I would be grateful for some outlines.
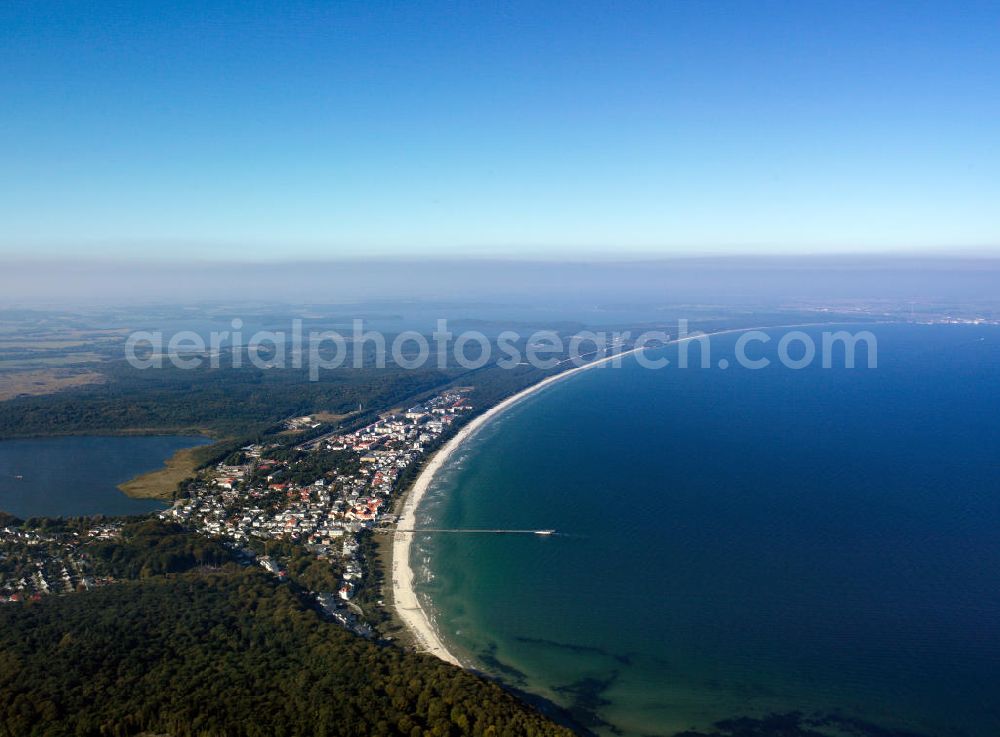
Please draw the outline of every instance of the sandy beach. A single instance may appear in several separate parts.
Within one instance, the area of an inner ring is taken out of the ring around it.
[[[461,444],[496,416],[527,397],[557,382],[581,372],[647,348],[643,346],[604,357],[549,377],[511,396],[473,419],[432,456],[407,494],[392,542],[392,571],[393,601],[397,615],[414,637],[419,650],[430,653],[449,663],[463,665],[443,644],[417,597],[413,585],[414,575],[410,565],[410,546],[415,533],[399,531],[416,529],[416,510],[438,471]],[[798,323],[786,325],[732,328],[704,334],[699,333],[667,341],[668,345],[705,337],[714,338],[722,335],[757,330],[796,328],[830,324],[826,323]]]
[[[416,640],[419,650],[432,654],[447,662],[461,666],[460,662],[443,644],[418,599],[413,586],[414,573],[410,565],[410,546],[415,533],[399,531],[416,529],[416,510],[439,469],[461,444],[492,419],[518,402],[556,382],[580,372],[628,355],[642,349],[633,349],[607,356],[549,377],[509,397],[472,420],[433,455],[408,492],[392,543],[392,569],[393,601],[397,614]]]

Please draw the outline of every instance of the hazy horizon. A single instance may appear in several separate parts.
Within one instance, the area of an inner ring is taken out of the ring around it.
[[[426,258],[369,258],[279,261],[114,259],[9,259],[0,273],[0,305],[163,302],[270,302],[331,303],[373,300],[473,300],[636,301],[679,302],[806,300],[918,300],[993,301],[1000,272],[1000,257],[901,255],[814,255],[810,256],[675,257],[617,260],[610,256],[602,260]]]

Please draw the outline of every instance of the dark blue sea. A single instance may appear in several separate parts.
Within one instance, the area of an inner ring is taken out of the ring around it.
[[[206,438],[194,436],[146,436],[140,437],[76,436],[56,438],[7,440],[0,442],[0,510],[24,519],[34,516],[130,515],[147,513],[165,507],[163,502],[151,499],[133,499],[120,492],[117,485],[143,473],[159,469],[178,450],[210,442]]]
[[[585,371],[534,395],[487,426],[451,459],[420,510],[422,524],[458,528],[556,529],[558,536],[431,534],[421,536],[412,557],[440,631],[458,656],[511,685],[567,707],[584,725],[601,734],[673,735],[688,729],[715,735],[719,721],[743,718],[725,734],[744,734],[777,713],[788,734],[897,734],[997,737],[1000,728],[1000,327],[952,325],[869,325],[878,342],[878,368],[821,368],[819,357],[805,369],[717,367],[718,358],[732,356],[735,334],[712,340],[711,368],[646,370],[627,359],[623,367]],[[778,329],[772,342],[753,351],[774,360]],[[823,328],[807,328],[819,346]]]

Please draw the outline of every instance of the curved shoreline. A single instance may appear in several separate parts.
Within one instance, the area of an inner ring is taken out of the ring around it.
[[[434,655],[446,662],[462,667],[462,663],[446,648],[432,625],[426,612],[420,604],[413,586],[413,571],[409,563],[411,543],[416,532],[400,532],[399,528],[410,530],[415,529],[416,510],[434,478],[446,461],[465,441],[492,419],[518,402],[554,383],[577,373],[645,349],[640,347],[614,354],[548,377],[516,393],[474,418],[433,455],[408,492],[393,535],[392,556],[393,605],[398,616],[413,636],[420,650]]]
[[[420,604],[413,585],[414,575],[410,563],[410,547],[415,533],[398,531],[415,529],[416,511],[434,478],[450,456],[470,437],[492,419],[522,400],[554,383],[586,370],[646,349],[651,346],[641,346],[604,357],[546,378],[510,396],[473,419],[432,456],[406,495],[403,508],[394,530],[391,549],[393,605],[397,615],[417,643],[418,650],[432,654],[444,661],[460,667],[466,667],[448,650],[435,630],[427,613]],[[710,333],[700,333],[666,341],[665,346],[695,339],[756,330],[767,330],[838,325],[845,323],[804,323],[785,325],[733,328]]]

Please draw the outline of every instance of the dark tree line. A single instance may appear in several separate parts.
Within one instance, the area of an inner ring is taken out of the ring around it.
[[[123,361],[99,366],[109,380],[103,384],[76,388],[50,395],[16,398],[4,402],[4,412],[0,414],[0,438],[38,436],[126,430],[208,430],[218,435],[253,435],[290,416],[324,411],[344,413],[356,410],[358,405],[383,407],[449,381],[450,374],[432,369],[408,371],[390,368],[346,368],[320,373],[320,381],[310,381],[306,370],[283,369],[263,370],[254,367],[182,370],[167,366],[161,369],[135,370]]]
[[[354,735],[476,735],[570,735],[492,683],[426,656],[374,644],[323,620],[291,586],[279,583],[256,568],[245,569],[229,563],[213,571],[202,566],[222,559],[226,552],[210,543],[202,549],[193,537],[174,528],[148,523],[129,530],[124,543],[109,542],[102,553],[109,566],[141,578],[80,594],[48,597],[36,603],[0,607],[0,734],[4,737],[123,737],[146,733],[186,737],[280,737]]]

